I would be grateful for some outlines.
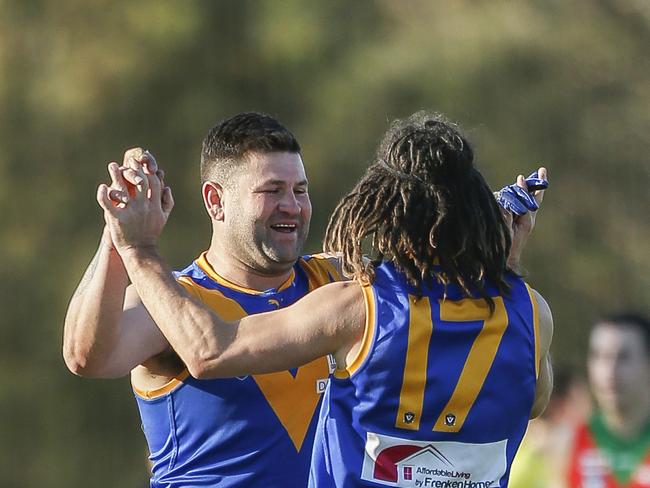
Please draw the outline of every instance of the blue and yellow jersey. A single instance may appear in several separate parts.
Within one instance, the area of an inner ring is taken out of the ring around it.
[[[298,368],[277,373],[212,380],[196,380],[186,371],[163,387],[153,391],[135,391],[152,463],[151,487],[233,487],[301,487],[307,484],[311,454],[321,397],[329,376],[328,358],[322,358]],[[338,272],[325,257],[314,256],[301,258],[296,264],[289,279],[280,288],[259,292],[240,287],[223,279],[209,266],[204,253],[183,271],[176,273],[177,280],[193,295],[227,321],[235,320],[250,314],[265,312],[290,305],[315,288],[338,279]]]
[[[507,279],[512,288],[506,297],[493,287],[486,287],[496,306],[492,315],[485,300],[465,298],[457,287],[435,283],[420,290],[421,296],[389,262],[376,267],[376,278],[372,285],[363,287],[366,303],[366,328],[359,353],[346,370],[336,370],[324,399],[313,455],[310,486],[325,487],[397,486],[403,487],[474,488],[507,486],[509,469],[526,428],[534,400],[539,364],[538,322],[535,297],[524,281],[510,274]]]

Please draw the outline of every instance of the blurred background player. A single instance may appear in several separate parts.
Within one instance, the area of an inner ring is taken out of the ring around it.
[[[383,139],[374,162],[359,183],[340,203],[330,220],[325,247],[342,255],[344,270],[359,280],[323,286],[287,309],[226,323],[176,283],[154,245],[166,221],[160,207],[160,182],[141,173],[143,184],[123,208],[112,205],[107,187],[100,188],[98,198],[117,249],[144,304],[181,358],[201,377],[216,377],[281,370],[332,353],[338,368],[329,385],[314,447],[310,482],[311,486],[430,486],[434,483],[458,482],[478,486],[507,486],[510,466],[530,417],[540,415],[549,399],[552,377],[548,352],[552,334],[552,320],[547,303],[519,277],[509,272],[506,263],[511,244],[509,229],[487,184],[473,164],[473,151],[456,127],[440,116],[420,113],[394,124]],[[375,266],[363,260],[362,245],[366,237],[376,253]]]
[[[602,318],[596,322],[590,331],[588,357],[588,379],[595,403],[595,411],[588,421],[576,430],[569,467],[568,482],[571,488],[645,488],[650,487],[650,323],[647,317],[631,313],[621,313]]]

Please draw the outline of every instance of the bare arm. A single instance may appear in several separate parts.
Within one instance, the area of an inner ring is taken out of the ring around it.
[[[537,212],[530,211],[523,215],[517,216],[506,210],[501,208],[502,213],[507,224],[510,229],[512,241],[510,251],[507,262],[510,269],[517,273],[521,274],[522,270],[521,265],[521,256],[530,235],[535,226]],[[534,198],[541,207],[544,196],[544,190],[539,190],[534,193]],[[526,181],[523,175],[518,175],[516,183],[517,185],[527,191],[527,186]],[[541,179],[547,180],[547,169],[541,166],[538,170],[538,174]]]
[[[239,321],[228,323],[221,320],[214,312],[192,297],[176,282],[154,247],[137,247],[127,251],[122,255],[130,277],[156,323],[194,377],[201,378],[223,377],[279,371],[303,364],[332,352],[341,357],[360,339],[364,328],[365,307],[360,287],[356,282],[340,282],[321,287],[292,306],[282,310],[249,316]]]
[[[121,317],[125,291],[128,284],[128,277],[117,252],[111,244],[110,237],[105,228],[97,252],[85,272],[69,304],[65,320],[63,346],[64,359],[71,372],[83,376],[100,376],[102,366],[106,363],[119,336],[117,326]],[[102,328],[101,324],[110,324]]]
[[[114,206],[109,196],[111,189],[103,184],[98,190],[98,200],[101,206],[113,240],[136,291],[157,325],[194,377],[206,378],[275,371],[302,364],[331,352],[341,357],[360,339],[365,323],[365,305],[360,286],[353,282],[332,284],[318,290],[292,307],[277,312],[252,316],[233,323],[225,323],[210,309],[190,295],[173,277],[171,271],[158,254],[155,243],[165,224],[171,207],[165,205],[167,199],[159,179],[148,177],[139,169],[140,182],[132,196],[123,195],[128,204],[118,207]],[[336,295],[337,309],[330,303]]]
[[[118,252],[114,248],[110,232],[105,228],[96,254],[83,276],[70,302],[65,319],[63,345],[63,357],[70,371],[81,376],[96,377],[117,377],[127,375],[132,368],[169,347],[164,338],[150,318],[133,289],[128,289],[128,276]],[[108,166],[115,187],[125,189],[126,185],[115,162]],[[135,155],[141,157],[144,153],[140,148],[125,152],[125,162]]]
[[[540,357],[540,368],[537,383],[535,401],[531,413],[531,418],[537,417],[543,413],[550,399],[553,388],[553,376],[550,352],[550,346],[552,341],[553,329],[553,320],[550,308],[545,300],[537,291],[533,290],[538,305],[539,325]]]
[[[112,247],[105,233],[95,256],[87,269],[70,302],[65,319],[63,345],[63,357],[70,371],[81,376],[101,378],[108,378],[126,376],[134,367],[169,347],[166,341],[141,303],[134,289],[128,286],[128,276],[119,255]]]

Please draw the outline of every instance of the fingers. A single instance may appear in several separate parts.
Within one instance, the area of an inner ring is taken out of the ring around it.
[[[145,174],[153,175],[157,173],[158,169],[157,163],[154,157],[150,152],[139,147],[136,147],[126,150],[123,157],[123,166],[135,169],[137,165],[142,165]]]
[[[142,184],[145,178],[145,176],[139,164],[134,167],[122,167],[120,168],[123,179],[130,184],[135,187],[136,187]]]
[[[117,210],[113,200],[111,199],[109,194],[111,190],[107,185],[102,183],[98,187],[96,197],[99,204],[105,212],[114,217],[117,215]]]
[[[113,189],[109,187],[108,195],[109,199],[113,202],[114,205],[121,205],[119,204],[125,205],[128,203],[129,197],[128,193]]]
[[[144,168],[146,174],[152,175],[156,175],[159,169],[156,161],[153,155],[149,151],[145,150],[140,161]]]
[[[161,205],[162,209],[165,214],[169,214],[173,208],[174,204],[174,200],[172,194],[171,187],[165,187],[162,192],[161,201]]]
[[[526,192],[528,192],[528,188],[525,177],[521,174],[517,176],[516,181],[516,185],[521,188]]]
[[[516,215],[521,215],[525,214],[530,210],[536,210],[536,205],[533,199],[525,190],[514,184],[505,187],[496,193],[497,202],[501,205],[500,206]]]
[[[142,165],[131,158],[128,163],[128,167],[121,167],[120,170],[125,181],[131,185],[132,192],[131,193],[131,197],[137,200],[141,200],[149,197],[150,191],[149,178],[144,172]],[[157,180],[156,175],[152,178]]]
[[[112,162],[108,164],[108,171],[111,178],[111,185],[112,187],[121,191],[127,191],[127,185],[120,170],[120,168],[116,162]]]
[[[123,166],[127,166],[128,161],[131,159],[139,160],[144,153],[145,151],[140,147],[135,147],[128,149],[124,152],[123,161]]]
[[[162,206],[164,204],[170,211],[173,206],[173,199],[170,191],[163,195],[164,183],[164,171],[159,168],[153,154],[139,147],[135,147],[125,151],[123,158],[123,165],[119,166],[114,162],[110,163],[108,168],[111,179],[111,189],[107,192],[108,197],[113,199],[114,203],[123,207],[130,199],[141,200],[147,198]],[[168,199],[167,203],[162,201],[163,197]]]
[[[538,177],[544,181],[548,181],[547,172],[546,168],[541,166],[538,170]],[[540,206],[542,202],[544,197],[544,190],[539,190],[535,192],[534,197],[538,204]]]
[[[158,171],[153,174],[149,174],[144,177],[146,177],[149,188],[148,198],[150,198],[152,202],[157,202],[162,206],[162,199],[163,183],[161,179],[158,175]]]

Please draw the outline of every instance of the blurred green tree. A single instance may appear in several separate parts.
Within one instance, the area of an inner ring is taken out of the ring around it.
[[[0,169],[2,326],[0,330],[0,364],[6,373],[0,384],[0,467],[4,486],[93,487],[140,486],[146,484],[145,443],[127,381],[86,381],[67,374],[59,349],[66,303],[94,250],[103,223],[94,198],[96,184],[106,178],[105,165],[129,147],[140,144],[156,153],[178,202],[161,246],[172,264],[182,267],[208,244],[209,224],[202,211],[198,182],[198,157],[203,134],[220,118],[251,108],[276,115],[296,132],[303,145],[315,210],[309,249],[317,250],[330,211],[372,158],[374,145],[391,119],[421,109],[442,111],[462,124],[475,144],[479,165],[495,188],[509,182],[516,171],[529,171],[542,162],[549,167],[552,186],[525,258],[531,282],[548,297],[556,317],[556,360],[581,368],[587,324],[601,312],[620,307],[647,308],[650,283],[649,241],[650,65],[646,52],[650,39],[650,9],[646,3],[628,0],[521,2],[338,0],[324,2],[295,0],[87,2],[79,0],[0,0]]]

